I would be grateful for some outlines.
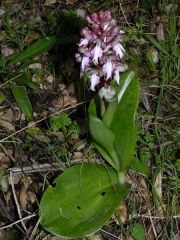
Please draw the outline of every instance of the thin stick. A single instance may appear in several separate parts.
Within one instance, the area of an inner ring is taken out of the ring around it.
[[[33,240],[35,234],[40,222],[41,218],[42,217],[40,217],[37,222],[35,226],[29,239],[29,240]]]
[[[1,83],[0,88],[9,82],[10,82],[17,78],[21,76],[23,74],[20,74],[8,80],[2,84]]]
[[[20,208],[17,198],[14,186],[13,179],[13,174],[14,173],[10,172],[10,180],[13,194],[14,198],[18,213],[21,223],[27,234],[27,230],[25,225],[22,219],[21,211]]]
[[[156,240],[157,238],[157,234],[154,224],[152,217],[153,216],[150,216],[150,220],[152,227],[155,238]],[[149,216],[150,214],[150,210],[148,210]]]
[[[10,224],[5,226],[0,227],[0,231],[1,230],[13,227],[13,226],[19,224],[17,223],[22,223],[22,221],[28,220],[36,216],[38,214],[32,214],[32,215],[25,217]]]
[[[155,216],[143,214],[142,215],[140,214],[137,214],[133,215],[129,215],[129,220],[131,220],[135,218],[142,218],[153,219],[162,220],[170,218],[173,219],[179,219],[180,217],[180,215],[170,216],[167,217],[163,216]]]
[[[15,162],[15,158],[10,154],[8,152],[4,146],[0,143],[0,147],[7,156],[14,162]]]
[[[8,169],[8,171],[12,172],[14,174],[18,174],[23,172],[24,173],[32,173],[36,172],[49,171],[60,170],[62,169],[59,165],[58,163],[54,163],[50,164],[48,163],[44,163],[46,164],[33,164],[33,165],[20,168],[21,167],[16,167]]]
[[[45,120],[50,116],[53,116],[66,111],[67,110],[69,110],[81,105],[87,102],[88,101],[84,101],[84,102],[79,103],[73,106],[60,110],[52,114],[51,114],[47,117],[45,117],[33,123],[32,123],[16,132],[8,136],[3,139],[0,140],[0,144],[2,142],[4,142],[8,139],[25,130],[28,128],[33,126],[36,125],[36,124],[41,122]]]
[[[126,17],[121,4],[120,3],[120,8],[123,16],[125,20],[129,27],[131,27],[131,26],[128,21]]]

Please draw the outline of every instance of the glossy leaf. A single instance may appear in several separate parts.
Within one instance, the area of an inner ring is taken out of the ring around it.
[[[110,127],[114,117],[116,111],[118,106],[118,102],[116,98],[115,100],[113,100],[110,102],[109,103],[107,108],[103,116],[103,120],[104,124],[108,127]]]
[[[110,129],[106,127],[102,121],[98,118],[91,115],[89,117],[89,129],[92,137],[95,142],[96,143],[102,147],[109,155],[113,160],[115,166],[118,171],[119,165],[119,161],[117,155],[115,151],[114,142],[115,144],[115,135]]]
[[[135,115],[137,107],[139,96],[139,86],[138,79],[135,75],[134,72],[128,72],[121,76],[120,87],[119,85],[118,101],[119,101],[117,109],[112,122],[110,128],[114,133],[116,135],[115,146],[116,151],[120,162],[120,170],[123,171],[129,166],[131,159],[132,161],[135,146],[136,136]]]
[[[113,160],[109,155],[106,150],[101,147],[101,146],[94,142],[94,145],[98,151],[107,162],[108,162],[115,170],[116,168],[115,164]]]
[[[11,87],[12,93],[16,101],[20,108],[27,118],[29,121],[32,117],[32,114],[33,112],[31,103],[27,94],[26,88],[24,86],[20,86],[16,85]]]
[[[45,192],[40,203],[41,225],[48,231],[57,236],[77,238],[86,236],[95,232],[105,224],[112,215],[119,205],[120,201],[123,199],[127,192],[128,188],[126,185],[119,185],[116,172],[112,168],[108,168],[101,165],[86,163],[81,165],[79,164],[69,168],[55,180],[55,187],[49,186]]]
[[[26,48],[25,50],[18,54],[16,54],[10,57],[10,64],[14,64],[18,62],[23,62],[21,61],[30,60],[28,59],[36,57],[49,50],[53,47],[57,40],[56,36],[52,36],[44,38],[43,38],[37,41],[31,45]]]

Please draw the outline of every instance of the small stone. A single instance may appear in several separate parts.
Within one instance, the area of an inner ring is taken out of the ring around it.
[[[33,63],[35,64],[30,64],[29,67],[29,69],[42,69],[42,64],[38,63]]]
[[[7,12],[5,10],[1,9],[0,10],[0,17],[1,17]]]

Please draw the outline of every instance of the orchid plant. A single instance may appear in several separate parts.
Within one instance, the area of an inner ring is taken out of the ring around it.
[[[94,144],[96,148],[102,156],[108,163],[106,166],[93,163],[86,163],[78,164],[69,168],[56,178],[55,183],[55,187],[49,186],[45,192],[40,203],[41,225],[48,231],[58,236],[69,237],[76,238],[86,236],[95,232],[105,224],[116,210],[121,202],[126,196],[128,189],[128,185],[125,180],[125,173],[133,157],[136,138],[136,133],[135,116],[139,95],[139,88],[138,79],[134,72],[128,71],[128,67],[123,61],[126,52],[123,43],[123,37],[125,34],[117,25],[116,21],[112,17],[110,11],[102,11],[92,14],[86,18],[89,27],[82,28],[81,33],[82,37],[78,45],[78,51],[75,56],[77,61],[81,64],[80,71],[80,76],[88,81],[89,87],[95,94],[90,103],[89,108],[89,130]]]

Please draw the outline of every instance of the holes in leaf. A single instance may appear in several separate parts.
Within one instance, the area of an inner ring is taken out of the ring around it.
[[[101,193],[101,196],[105,196],[106,192],[105,191]]]
[[[83,209],[82,208],[82,205],[78,205],[75,207],[79,210]]]

